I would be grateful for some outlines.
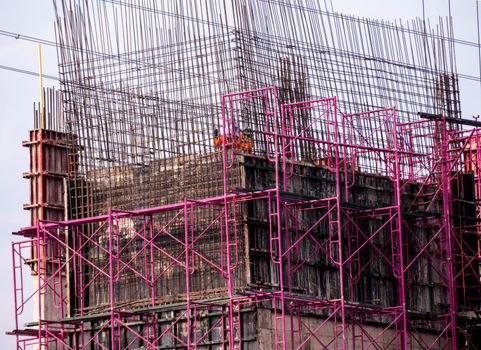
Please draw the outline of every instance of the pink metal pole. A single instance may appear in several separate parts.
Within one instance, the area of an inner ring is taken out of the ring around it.
[[[186,312],[187,334],[187,349],[190,350],[194,348],[191,345],[191,341],[192,323],[191,307],[190,284],[190,273],[189,244],[190,246],[189,239],[189,209],[186,197],[184,197],[184,233],[185,255],[185,273],[186,295]]]
[[[37,238],[36,243],[37,255],[36,264],[37,282],[38,304],[38,309],[37,307],[38,315],[38,339],[40,347],[42,347],[42,341],[43,337],[42,332],[42,319],[43,315],[42,308],[43,303],[42,302],[42,293],[41,272],[43,261],[41,251],[42,246],[40,242],[41,242],[41,234],[40,223],[37,219]],[[45,344],[47,350],[48,350],[48,344]]]
[[[284,281],[283,249],[281,211],[281,205],[280,191],[281,187],[280,172],[279,158],[281,155],[279,146],[278,123],[275,103],[277,100],[277,92],[276,87],[274,87],[272,92],[274,104],[272,107],[272,111],[269,110],[268,98],[266,99],[265,112],[266,116],[273,115],[274,123],[273,127],[274,153],[275,181],[275,204],[274,213],[268,214],[272,217],[275,217],[276,226],[275,230],[276,230],[275,236],[277,237],[278,265],[279,273],[280,309],[281,313],[280,317],[281,325],[281,339],[276,339],[276,349],[287,350],[286,339],[287,339],[286,330],[285,290]],[[278,319],[274,318],[275,326],[277,328]],[[277,309],[277,304],[273,306]],[[290,238],[286,237],[286,241]]]
[[[397,238],[396,246],[397,250],[395,253],[397,256],[398,263],[395,267],[398,283],[399,304],[402,317],[402,327],[401,332],[402,350],[408,350],[407,318],[406,298],[405,289],[404,263],[403,252],[403,238],[401,213],[401,197],[400,188],[401,190],[400,168],[399,149],[397,137],[397,119],[396,110],[393,108],[391,129],[393,141],[393,172],[392,176],[394,185],[394,213],[393,217],[394,223],[394,232],[392,232],[392,239]]]
[[[336,236],[337,244],[338,263],[339,271],[340,304],[341,311],[341,328],[342,344],[340,349],[347,349],[346,324],[345,294],[344,289],[344,274],[343,251],[343,244],[341,226],[341,179],[340,175],[341,169],[341,162],[339,148],[340,139],[339,138],[339,125],[337,116],[336,101],[334,97],[333,102],[333,108],[328,115],[333,114],[331,123],[334,128],[334,142],[337,143],[334,149],[335,155],[335,170],[336,192],[336,221],[334,222],[334,226],[335,233],[332,233]],[[333,225],[332,221],[330,225]]]
[[[110,342],[112,350],[116,350],[115,339],[115,310],[114,273],[113,269],[114,259],[113,234],[114,236],[113,220],[112,211],[113,210],[109,209],[108,216],[108,222],[109,246],[108,250],[109,272],[109,293],[110,315]]]
[[[17,292],[19,289],[17,285],[17,266],[15,257],[17,256],[16,247],[17,243],[13,242],[12,242],[11,246],[12,252],[12,259],[13,275],[14,297],[14,304],[15,316],[14,320],[15,324],[15,330],[19,330],[19,322],[18,318],[19,314],[19,310],[18,303],[19,305],[18,296],[18,292]],[[16,334],[15,338],[17,349],[20,347],[19,342],[19,336],[17,335]],[[22,267],[22,263],[20,259],[20,270]],[[23,294],[23,287],[20,289]],[[22,275],[20,278],[22,279]]]
[[[155,278],[155,265],[154,248],[152,244],[149,244],[149,251],[150,259],[149,257],[150,273],[150,285],[151,301],[151,305],[154,306],[155,304],[156,297]],[[148,229],[149,232],[148,237],[149,241],[153,241],[153,216],[151,215],[147,217],[149,218]]]
[[[227,145],[225,141],[227,136],[226,131],[227,130],[226,125],[227,121],[226,114],[226,109],[225,107],[227,96],[222,96],[222,128],[224,137],[222,157],[223,157],[223,176],[224,198],[223,196],[224,204],[224,226],[226,257],[226,264],[227,292],[229,301],[228,302],[228,323],[229,327],[228,334],[228,339],[229,349],[234,349],[235,345],[233,313],[233,291],[231,269],[230,263],[231,261],[230,250],[229,221],[229,202],[227,196],[229,192],[228,183],[228,175],[227,152]]]
[[[441,123],[442,131],[441,138],[441,163],[442,179],[443,213],[446,247],[446,258],[448,277],[449,300],[450,324],[452,348],[456,350],[457,346],[456,322],[457,312],[456,284],[453,254],[453,237],[451,212],[452,204],[452,196],[451,179],[449,171],[451,166],[449,150],[450,142],[447,127],[446,117],[443,117]]]

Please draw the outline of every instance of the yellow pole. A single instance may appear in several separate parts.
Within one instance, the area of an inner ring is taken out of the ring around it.
[[[40,104],[41,124],[41,128],[45,130],[45,123],[44,102],[43,81],[42,60],[42,54],[41,45],[40,43],[38,47],[39,55],[39,67],[40,87]]]

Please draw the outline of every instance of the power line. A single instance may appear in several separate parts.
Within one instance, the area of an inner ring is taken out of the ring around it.
[[[12,32],[0,29],[0,35],[10,37],[14,39],[19,40],[29,41],[42,44],[45,45],[57,47],[58,46],[56,42],[36,37],[34,37],[17,33]]]
[[[25,74],[38,77],[41,75],[39,73],[23,69],[13,67],[2,65],[0,65],[0,69],[11,71],[13,72]],[[42,77],[45,79],[55,80],[57,81],[61,80],[59,78],[51,75],[46,74],[42,74]]]

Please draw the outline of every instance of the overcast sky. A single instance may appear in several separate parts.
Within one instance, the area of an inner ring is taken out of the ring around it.
[[[12,232],[29,224],[28,212],[22,210],[22,204],[29,202],[28,182],[22,178],[22,172],[29,170],[27,150],[21,146],[21,141],[28,138],[27,132],[33,125],[33,102],[39,100],[39,81],[36,77],[0,69],[0,109],[2,121],[0,143],[0,193],[1,197],[0,206],[0,304],[2,308],[0,312],[0,349],[14,349],[14,338],[5,336],[5,332],[14,328],[13,292],[11,248]],[[0,31],[7,31],[54,41],[54,15],[51,0],[0,0]],[[337,11],[362,17],[381,18],[389,20],[402,19],[406,20],[422,16],[422,0],[327,0],[327,5]],[[38,48],[37,44],[0,35],[0,65],[38,72]],[[450,0],[455,26],[456,38],[477,42],[476,0]],[[470,116],[481,113],[480,83],[469,83],[461,86],[464,116]],[[459,48],[457,56],[458,62],[458,72],[476,76],[480,76],[477,49]],[[438,16],[448,16],[448,0],[425,0],[426,16],[435,21]],[[55,48],[43,46],[43,74],[58,76]],[[45,79],[44,85],[51,86],[56,82]]]

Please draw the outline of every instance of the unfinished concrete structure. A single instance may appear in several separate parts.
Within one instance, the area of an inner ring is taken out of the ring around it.
[[[481,295],[479,256],[479,217],[481,185],[477,148],[481,135],[478,123],[461,120],[452,30],[449,23],[440,23],[435,33],[416,21],[410,28],[323,12],[311,1],[168,1],[160,7],[141,1],[56,1],[62,94],[50,97],[47,122],[32,133],[31,158],[32,208],[53,208],[56,213],[41,215],[32,209],[32,225],[17,232],[26,239],[13,244],[18,349],[445,349],[476,349],[479,345],[479,319]],[[22,326],[22,318],[30,304],[36,304],[34,320]],[[35,285],[31,293],[27,286],[25,270],[33,270]],[[44,161],[44,154],[63,162]],[[252,147],[242,147],[241,134]]]

